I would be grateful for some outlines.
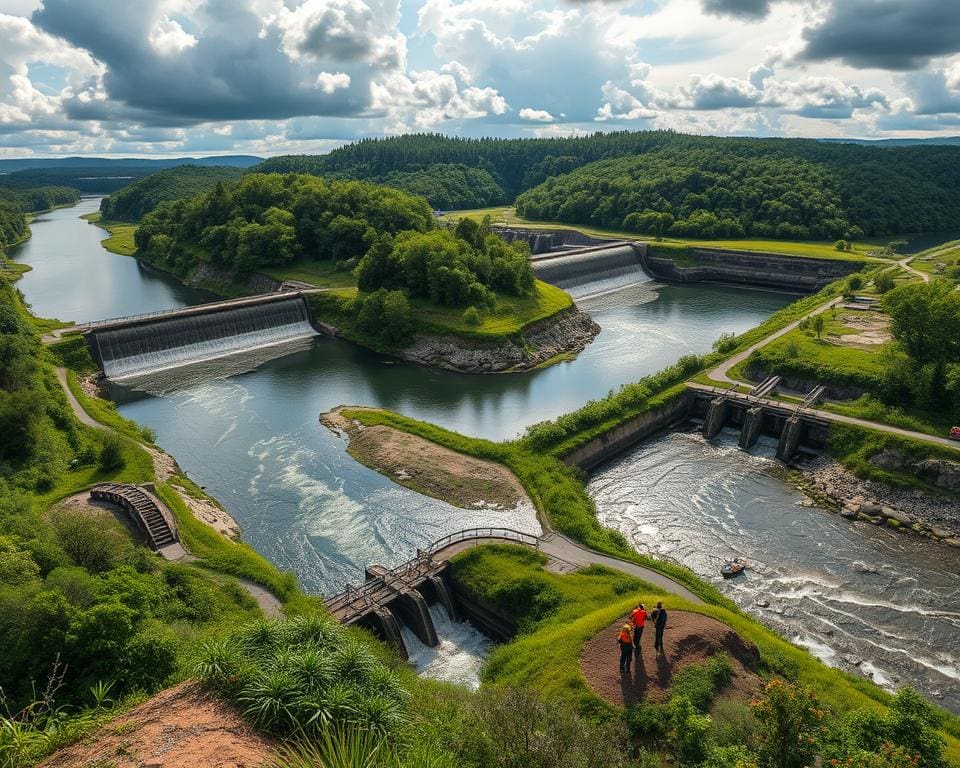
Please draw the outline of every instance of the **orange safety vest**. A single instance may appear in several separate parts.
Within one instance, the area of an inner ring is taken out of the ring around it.
[[[634,626],[642,628],[644,626],[647,618],[647,614],[645,610],[641,609],[636,609],[631,613]]]
[[[628,644],[632,643],[632,638],[630,634],[627,630],[622,629],[619,634],[618,638],[618,642],[626,643]]]

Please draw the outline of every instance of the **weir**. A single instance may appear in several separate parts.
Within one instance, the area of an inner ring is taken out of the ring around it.
[[[279,344],[316,335],[306,301],[300,293],[284,292],[232,301],[213,303],[165,313],[103,322],[86,327],[85,333],[92,352],[108,378],[114,381],[226,356],[235,353]]]
[[[757,406],[750,408],[745,412],[743,424],[738,444],[741,449],[748,450],[755,445],[759,436],[763,418],[763,411],[762,407]]]
[[[534,257],[532,263],[537,278],[567,291],[575,298],[581,298],[653,280],[643,268],[644,243],[617,242],[600,246],[550,253]]]

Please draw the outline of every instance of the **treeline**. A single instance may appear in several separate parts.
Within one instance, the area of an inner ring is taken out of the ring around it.
[[[252,170],[259,172],[310,173],[332,179],[360,179],[382,184],[425,197],[434,209],[445,210],[478,208],[507,203],[510,198],[490,171],[485,168],[468,166],[462,163],[443,163],[411,164],[382,173],[371,172],[370,168],[363,164],[356,166],[341,166],[330,163],[329,156],[285,156],[268,159]]]
[[[16,204],[23,213],[29,213],[47,210],[59,206],[75,204],[79,199],[79,192],[73,188],[61,186],[51,186],[22,188],[13,186],[9,186],[0,182],[0,200]]]
[[[99,693],[113,700],[135,691],[152,691],[164,684],[182,662],[185,644],[221,621],[234,622],[257,614],[251,600],[238,588],[220,584],[197,568],[164,562],[141,546],[136,546],[127,530],[106,513],[62,504],[48,509],[52,500],[81,490],[90,483],[115,478],[144,482],[150,457],[112,433],[83,427],[76,421],[14,288],[0,277],[0,475],[0,661],[0,719],[20,715],[20,725],[59,717],[64,705],[92,706]],[[12,747],[4,739],[11,734],[6,721],[0,739],[0,747]],[[0,759],[18,755],[0,750]]]
[[[23,238],[27,231],[27,227],[24,214],[46,210],[57,206],[74,204],[80,198],[77,190],[65,187],[18,188],[0,184],[0,249]]]
[[[189,199],[162,203],[145,217],[135,236],[139,254],[178,270],[188,270],[203,259],[241,274],[261,267],[287,264],[298,258],[349,262],[363,256],[378,235],[392,235],[407,230],[425,232],[433,227],[432,211],[424,200],[397,190],[356,181],[327,181],[310,175],[250,174],[231,187],[218,183],[211,192]]]
[[[127,166],[105,165],[103,166],[32,168],[11,173],[2,177],[5,185],[26,189],[33,187],[54,185],[70,187],[84,194],[108,194],[128,185],[134,181],[154,173],[156,169],[150,166]]]
[[[234,167],[183,165],[154,173],[131,184],[101,200],[100,211],[105,220],[138,222],[147,213],[152,212],[161,202],[189,198],[214,189],[217,183],[229,184],[238,180],[244,174],[242,169]]]
[[[391,174],[419,173],[421,183],[414,191],[438,201],[445,194],[431,166],[461,166],[486,172],[501,188],[507,201],[517,198],[527,215],[576,223],[621,227],[652,234],[673,229],[684,236],[843,237],[872,237],[951,229],[960,215],[960,148],[945,146],[882,147],[820,142],[806,139],[763,139],[692,136],[663,131],[609,133],[559,139],[462,139],[430,134],[363,140],[318,157],[296,156],[272,158],[257,168],[274,171],[293,171],[387,181]],[[792,183],[800,196],[818,192],[808,203],[787,194]]]

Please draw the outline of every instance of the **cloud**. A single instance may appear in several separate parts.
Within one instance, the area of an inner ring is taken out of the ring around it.
[[[935,57],[960,51],[960,8],[955,0],[833,0],[823,20],[803,33],[806,45],[799,58],[806,61],[840,60],[853,67],[898,70],[913,70],[922,67]]]
[[[749,20],[757,20],[765,18],[770,10],[770,0],[702,0],[702,5],[705,12],[716,15],[732,17]]]
[[[160,19],[150,32],[148,38],[150,43],[157,52],[166,56],[180,53],[186,49],[195,46],[198,42],[196,37],[186,32],[178,22],[164,15]]]
[[[601,94],[605,102],[597,111],[594,117],[594,121],[603,122],[610,120],[618,120],[631,121],[645,119],[652,119],[658,115],[658,111],[649,108],[645,105],[631,93],[617,86],[613,82],[607,81],[601,88]]]
[[[545,110],[528,108],[522,108],[518,114],[521,119],[524,120],[540,122],[551,122],[555,120],[554,116],[549,112]]]
[[[334,73],[322,72],[317,76],[317,85],[325,94],[332,94],[335,90],[349,87],[351,79],[348,74],[341,72]]]

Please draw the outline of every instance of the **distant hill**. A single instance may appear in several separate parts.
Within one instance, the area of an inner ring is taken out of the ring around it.
[[[23,189],[4,185],[0,176],[0,256],[4,247],[20,240],[27,234],[27,227],[25,214],[45,210],[56,206],[72,204],[79,199],[79,194],[75,189],[60,187],[27,188]]]
[[[100,211],[105,219],[136,222],[162,202],[188,198],[213,190],[218,183],[228,184],[237,181],[243,174],[243,169],[235,167],[201,166],[191,164],[178,166],[153,173],[138,180],[113,193],[101,201]]]
[[[871,139],[858,139],[826,138],[820,140],[826,143],[843,143],[885,147],[926,146],[960,146],[960,136],[938,137],[917,139],[911,138]]]
[[[87,157],[43,158],[0,159],[0,173],[10,173],[31,169],[47,169],[58,168],[62,169],[107,168],[115,167],[132,168],[142,167],[157,170],[187,164],[201,166],[225,166],[243,168],[249,167],[261,162],[263,158],[247,155],[226,155],[196,158],[192,157],[168,158],[109,158]]]

